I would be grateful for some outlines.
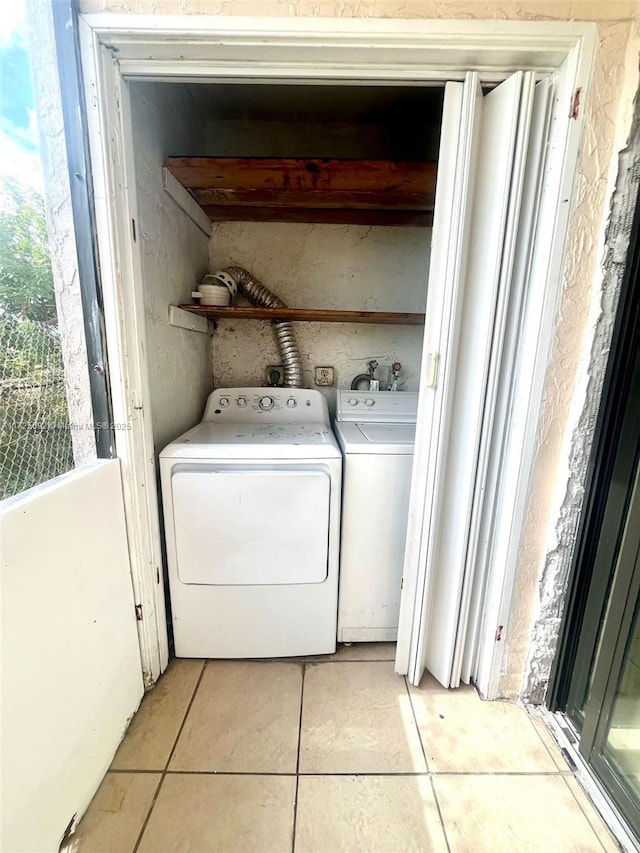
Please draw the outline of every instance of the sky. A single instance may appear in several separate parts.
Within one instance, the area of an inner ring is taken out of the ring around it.
[[[26,38],[25,15],[26,0],[5,0],[0,11],[0,177],[12,176],[21,183],[38,190],[42,189],[41,163],[38,153],[38,142],[33,95]]]

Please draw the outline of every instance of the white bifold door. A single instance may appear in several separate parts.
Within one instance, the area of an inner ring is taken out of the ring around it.
[[[528,260],[534,235],[552,89],[551,82],[536,83],[533,73],[518,72],[485,94],[476,73],[469,73],[463,81],[446,84],[440,146],[416,436],[395,670],[417,685],[426,669],[448,688],[474,679],[479,652],[478,642],[485,609],[487,537],[491,537],[491,507],[499,486],[500,447],[508,421],[509,369],[518,344],[518,328]]]

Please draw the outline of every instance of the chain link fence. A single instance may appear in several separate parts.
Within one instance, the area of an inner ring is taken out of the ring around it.
[[[0,317],[0,499],[4,499],[74,468],[72,444],[65,391],[62,356],[59,334],[55,322],[39,322],[22,316],[1,312]]]

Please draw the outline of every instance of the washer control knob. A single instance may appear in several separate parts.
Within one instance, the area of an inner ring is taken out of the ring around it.
[[[297,405],[297,401],[292,397],[291,397],[287,399],[286,404],[288,408],[292,409],[296,407]]]
[[[262,410],[267,411],[272,409],[274,405],[274,401],[273,397],[268,396],[260,397],[259,404],[259,408]]]
[[[373,400],[374,399],[368,398],[364,400],[366,406],[371,407],[375,404],[375,401]]]
[[[219,405],[224,408],[229,406],[230,401],[228,397],[221,397],[219,401]]]
[[[353,407],[357,406],[358,404],[358,400],[354,398],[352,398],[348,400],[348,404]]]
[[[237,406],[242,408],[246,407],[247,403],[247,401],[246,397],[241,396],[237,398],[236,402]]]

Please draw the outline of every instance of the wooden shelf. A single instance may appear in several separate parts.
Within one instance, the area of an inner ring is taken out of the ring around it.
[[[165,167],[190,194],[212,221],[226,220],[374,224],[432,225],[437,164],[432,162],[399,162],[366,160],[169,157]]]
[[[184,310],[208,319],[217,320],[260,320],[274,322],[280,321],[303,322],[324,322],[380,324],[399,325],[424,325],[425,315],[420,313],[375,312],[336,310],[302,309],[287,308],[275,309],[248,306],[228,307],[203,306],[191,304],[178,306]]]

